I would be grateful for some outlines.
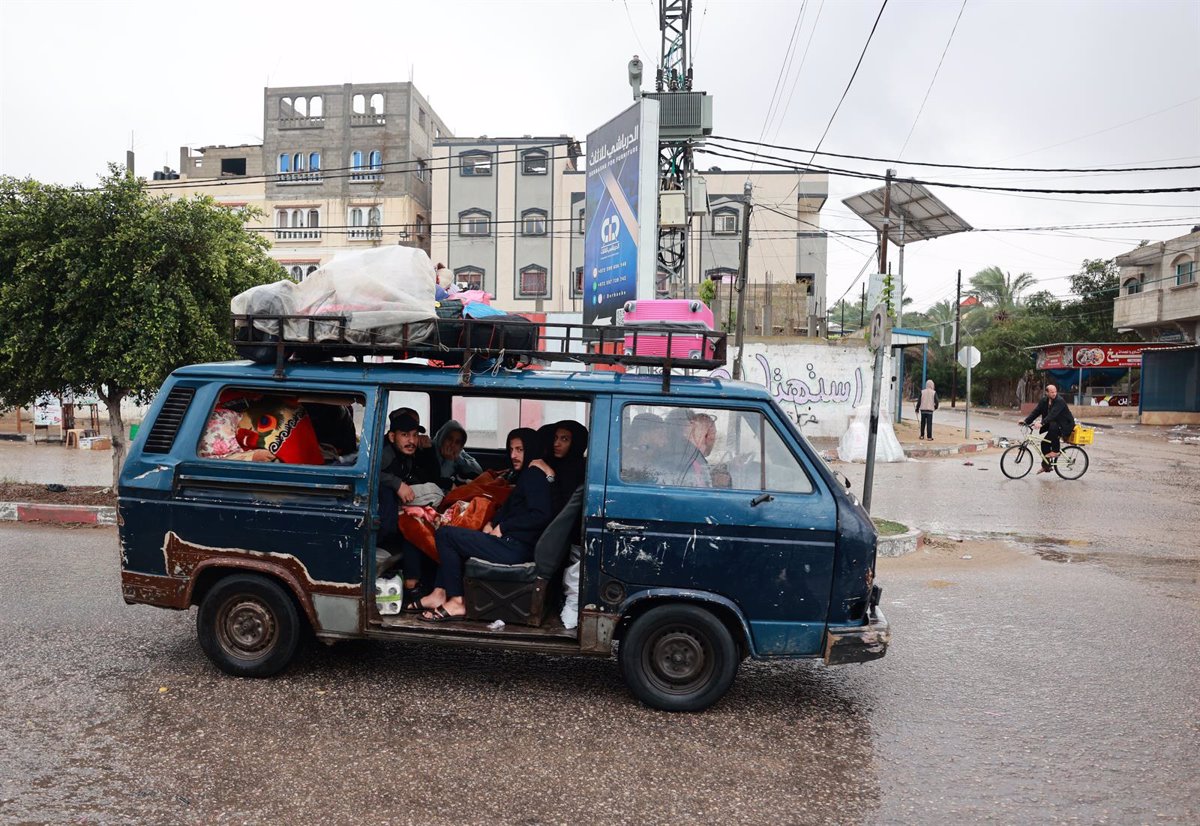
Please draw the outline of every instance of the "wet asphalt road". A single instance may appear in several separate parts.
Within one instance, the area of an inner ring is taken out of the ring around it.
[[[613,662],[393,644],[353,643],[308,654],[281,678],[259,681],[227,679],[208,664],[195,643],[194,614],[124,606],[119,597],[114,530],[5,525],[0,530],[0,821],[184,823],[244,822],[547,823],[585,822],[876,823],[1193,823],[1200,819],[1200,733],[1195,689],[1200,683],[1200,595],[1195,564],[1139,576],[1135,560],[1120,568],[995,542],[942,542],[919,554],[879,563],[895,643],[885,660],[831,669],[813,663],[745,664],[729,696],[702,715],[671,715],[642,708],[625,692]]]

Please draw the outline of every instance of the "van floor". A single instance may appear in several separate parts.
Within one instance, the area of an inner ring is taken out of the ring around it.
[[[437,623],[433,623],[421,620],[419,614],[406,614],[382,616],[378,622],[382,629],[392,631],[416,631],[433,633],[440,629],[451,631],[460,636],[464,635],[515,640],[526,639],[560,639],[572,641],[577,640],[577,629],[568,630],[562,624],[558,616],[549,617],[541,627],[536,627],[514,624],[507,624],[502,628],[495,630],[490,629],[488,621],[476,620],[454,620]]]

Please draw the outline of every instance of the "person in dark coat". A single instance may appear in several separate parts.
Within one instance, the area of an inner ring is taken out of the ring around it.
[[[390,413],[386,445],[381,452],[378,494],[380,525],[375,544],[390,555],[377,568],[378,576],[387,576],[402,562],[406,586],[411,591],[427,590],[433,575],[432,561],[399,533],[398,524],[400,510],[407,505],[436,505],[444,494],[438,483],[440,472],[437,459],[432,449],[419,446],[424,429],[411,409],[401,408]]]
[[[1051,384],[1046,386],[1046,393],[1037,406],[1021,423],[1026,426],[1030,426],[1035,418],[1041,417],[1040,432],[1044,434],[1043,443],[1046,447],[1043,452],[1044,458],[1039,473],[1051,472],[1051,461],[1059,456],[1061,449],[1061,438],[1065,435],[1069,435],[1075,426],[1074,418],[1066,402],[1059,394],[1055,385]]]
[[[531,463],[531,465],[556,478],[554,506],[555,515],[561,510],[573,493],[584,481],[586,473],[586,452],[588,444],[588,430],[584,425],[573,420],[565,420],[544,426],[537,431],[545,448],[545,458]]]
[[[520,438],[522,466],[518,473],[514,490],[496,515],[495,519],[480,531],[452,526],[440,528],[435,534],[439,563],[434,590],[420,602],[427,610],[421,617],[424,621],[439,622],[460,619],[467,613],[463,594],[463,572],[466,560],[472,557],[503,564],[517,564],[532,561],[537,540],[555,515],[553,490],[556,479],[529,464],[541,456],[541,448],[530,430]],[[509,434],[510,458],[515,466],[518,459],[514,454],[513,445],[517,431]]]

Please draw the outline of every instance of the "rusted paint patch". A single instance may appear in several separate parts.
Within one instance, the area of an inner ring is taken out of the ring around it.
[[[123,599],[129,604],[146,604],[181,610],[188,608],[188,582],[170,577],[134,573],[123,570],[121,574]]]
[[[585,609],[580,612],[580,647],[582,652],[605,654],[610,653],[617,620],[617,616],[597,611]]]
[[[340,583],[313,579],[304,564],[293,555],[271,552],[264,552],[235,548],[219,548],[200,545],[184,541],[175,532],[171,531],[166,534],[163,547],[164,559],[167,572],[174,577],[190,579],[197,570],[218,564],[224,566],[262,569],[264,564],[284,571],[308,593],[358,596],[361,592],[361,585],[354,583]]]

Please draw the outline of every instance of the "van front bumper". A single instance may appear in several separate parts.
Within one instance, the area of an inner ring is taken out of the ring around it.
[[[882,612],[877,606],[870,610],[868,623],[862,626],[830,627],[826,629],[823,659],[827,665],[835,665],[865,662],[881,658],[885,655],[890,641],[890,626]]]

